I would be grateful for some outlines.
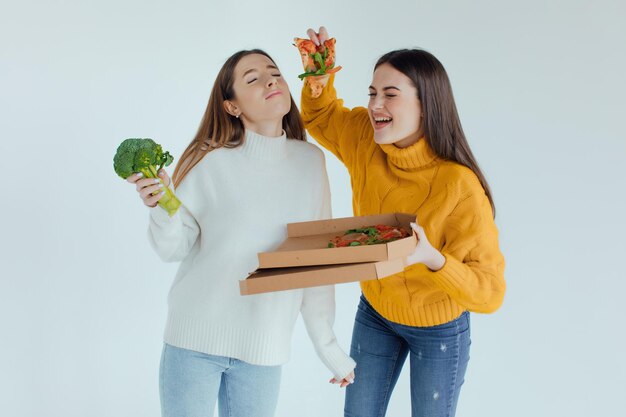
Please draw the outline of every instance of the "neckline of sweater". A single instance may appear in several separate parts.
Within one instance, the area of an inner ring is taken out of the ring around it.
[[[400,168],[407,169],[419,169],[429,166],[434,162],[439,159],[437,156],[428,144],[426,138],[422,137],[415,143],[405,148],[399,148],[392,144],[381,144],[380,147],[387,155],[389,162],[390,162]]]
[[[275,137],[270,137],[262,135],[250,130],[246,130],[243,144],[239,147],[242,153],[252,158],[270,161],[284,159],[287,155],[287,139],[285,131],[283,129],[281,136]]]

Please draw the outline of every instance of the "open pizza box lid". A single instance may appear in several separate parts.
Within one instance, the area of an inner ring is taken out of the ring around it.
[[[414,234],[408,237],[383,244],[331,248],[327,246],[333,238],[343,235],[347,230],[377,225],[399,226],[412,233],[410,223],[415,221],[415,215],[400,213],[385,214],[296,223],[288,223],[288,237],[275,251],[258,253],[259,269],[304,266],[329,265],[387,261],[400,258],[404,258],[413,252],[417,244],[417,240]]]
[[[383,278],[403,271],[405,264],[404,258],[399,258],[390,261],[372,262],[342,265],[311,266],[283,268],[259,269],[248,276],[248,278],[239,282],[241,295],[248,295],[294,289],[370,280]]]

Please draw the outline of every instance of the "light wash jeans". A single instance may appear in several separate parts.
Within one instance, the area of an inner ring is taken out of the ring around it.
[[[403,325],[389,321],[376,312],[362,295],[355,319],[350,356],[356,361],[355,382],[347,386],[345,404],[345,417],[381,417],[385,415],[389,400],[406,358],[410,353],[410,384],[412,417],[453,417],[455,413],[460,391],[469,359],[470,337],[469,312],[463,312],[459,318],[447,323],[430,327],[416,327]]]
[[[273,417],[276,408],[281,378],[281,366],[262,366],[254,365],[232,358],[210,355],[164,344],[161,360],[160,373],[160,390],[162,417],[212,417],[218,399],[219,417]]]

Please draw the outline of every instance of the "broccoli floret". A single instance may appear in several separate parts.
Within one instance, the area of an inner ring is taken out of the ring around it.
[[[169,166],[173,162],[173,158],[169,152],[164,152],[161,146],[151,139],[131,138],[123,141],[119,146],[113,159],[114,165],[114,169],[118,176],[124,179],[135,173],[140,172],[147,178],[156,178],[160,180],[158,176],[158,171],[165,166]],[[168,186],[164,188],[165,193],[158,203],[162,207],[172,216],[177,210],[181,203]]]

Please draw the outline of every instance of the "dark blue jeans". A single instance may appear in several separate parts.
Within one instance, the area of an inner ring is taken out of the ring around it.
[[[413,327],[392,322],[384,318],[374,310],[362,295],[355,319],[350,355],[357,363],[354,383],[347,386],[345,405],[345,417],[384,417],[390,397],[407,356],[410,354],[410,380],[412,417],[454,417],[462,383],[469,359],[470,333],[469,313],[465,312],[455,320],[444,324],[430,327]]]

